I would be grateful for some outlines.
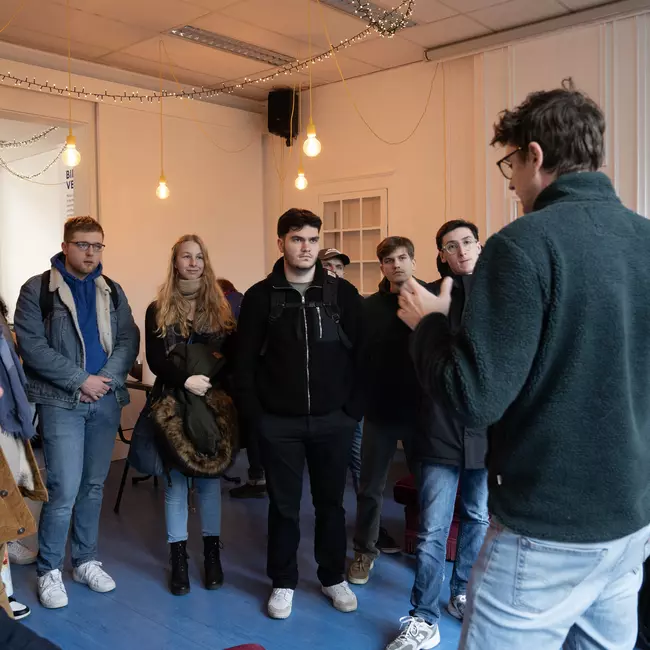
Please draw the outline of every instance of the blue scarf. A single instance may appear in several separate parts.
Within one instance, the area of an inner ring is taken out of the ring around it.
[[[4,328],[0,327],[0,387],[4,393],[0,400],[0,427],[5,432],[27,440],[31,439],[36,433],[32,421],[32,412],[25,391],[25,376],[19,359],[14,349],[13,342],[8,342],[4,333]]]

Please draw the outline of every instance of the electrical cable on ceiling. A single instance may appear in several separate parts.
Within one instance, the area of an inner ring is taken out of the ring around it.
[[[347,95],[354,109],[363,123],[376,138],[388,145],[401,145],[408,141],[416,132],[423,120],[428,110],[433,91],[434,86],[438,71],[439,63],[437,63],[432,77],[425,105],[423,110],[413,129],[405,138],[393,141],[385,138],[378,134],[376,130],[370,125],[361,112],[349,88],[336,53],[333,49],[328,27],[324,17],[320,0],[316,0],[319,8],[319,15],[324,32],[334,58],[335,63]]]

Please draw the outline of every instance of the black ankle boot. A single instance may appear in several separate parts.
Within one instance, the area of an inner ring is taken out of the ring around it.
[[[219,588],[223,585],[224,577],[220,559],[220,540],[219,536],[208,536],[203,538],[204,542],[204,549],[205,587],[209,590],[214,590]]]
[[[170,589],[171,593],[178,596],[187,594],[190,590],[190,586],[188,570],[188,558],[186,548],[186,541],[170,543],[170,554],[171,570]]]

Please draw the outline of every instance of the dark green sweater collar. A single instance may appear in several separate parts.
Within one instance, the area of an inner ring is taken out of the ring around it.
[[[540,210],[551,204],[559,202],[610,201],[620,202],[609,178],[603,172],[574,172],[559,176],[557,180],[542,191],[537,198],[534,205],[534,211]]]

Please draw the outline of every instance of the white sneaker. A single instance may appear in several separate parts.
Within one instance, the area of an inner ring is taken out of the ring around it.
[[[408,616],[400,619],[401,627],[401,631],[397,638],[388,645],[385,650],[429,650],[439,645],[441,640],[438,625],[430,625],[421,618]]]
[[[7,547],[10,564],[19,565],[27,565],[32,564],[36,561],[38,553],[29,549],[29,548],[20,541],[7,542]]]
[[[347,582],[343,581],[344,582],[328,587],[322,587],[322,591],[327,597],[331,599],[335,608],[340,611],[346,613],[354,611],[357,609],[357,598],[350,588]]]
[[[280,588],[274,588],[267,604],[267,610],[270,617],[274,619],[285,619],[290,616],[292,609],[292,604],[294,593],[294,589]]]
[[[116,585],[113,579],[101,568],[102,563],[97,561],[89,561],[77,567],[73,571],[73,578],[76,582],[87,585],[92,590],[99,593],[104,593],[109,592],[115,589]]]
[[[61,570],[54,570],[38,577],[37,584],[39,600],[44,607],[52,609],[61,608],[68,605],[68,596],[62,578]]]

